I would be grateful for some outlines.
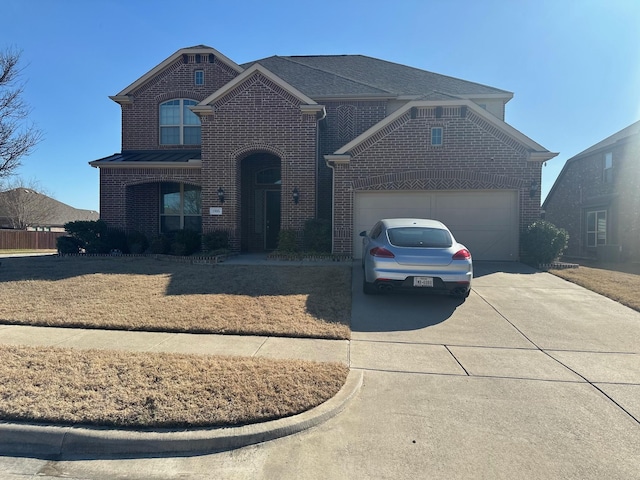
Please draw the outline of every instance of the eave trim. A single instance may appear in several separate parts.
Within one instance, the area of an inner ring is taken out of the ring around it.
[[[176,61],[184,54],[213,54],[216,58],[221,60],[231,68],[239,73],[243,72],[243,68],[215,49],[210,47],[198,47],[196,48],[184,48],[179,50],[139,78],[116,95],[114,97],[122,97],[126,96],[131,92],[143,85]],[[115,98],[111,97],[110,98],[117,102]]]

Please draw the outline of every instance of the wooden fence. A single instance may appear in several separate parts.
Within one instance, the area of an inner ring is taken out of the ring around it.
[[[56,249],[56,241],[58,237],[66,235],[66,232],[23,231],[25,230],[0,230],[0,250],[11,250],[15,249],[26,250],[24,249],[33,250]]]

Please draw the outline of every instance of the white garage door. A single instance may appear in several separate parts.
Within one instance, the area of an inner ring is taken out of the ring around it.
[[[436,219],[446,224],[459,242],[467,246],[476,260],[515,261],[518,257],[518,198],[517,191],[503,190],[490,190],[486,191],[378,191],[356,192],[354,210],[354,258],[361,258],[362,239],[358,234],[364,230],[369,231],[376,221],[383,218],[411,217]]]

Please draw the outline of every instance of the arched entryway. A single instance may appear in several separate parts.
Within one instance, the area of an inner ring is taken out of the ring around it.
[[[279,156],[266,152],[259,152],[248,155],[240,162],[241,192],[241,251],[250,252],[260,252],[273,250],[277,247],[278,237],[280,230],[281,206],[281,162]]]

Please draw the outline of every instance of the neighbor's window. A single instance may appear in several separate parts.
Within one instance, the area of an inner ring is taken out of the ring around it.
[[[201,142],[201,128],[199,118],[187,107],[197,105],[197,101],[185,99],[176,99],[162,103],[159,110],[160,136],[160,144],[165,145],[199,145]]]
[[[194,84],[197,85],[204,85],[204,71],[202,70],[198,70],[194,72]]]
[[[431,129],[431,145],[434,146],[441,146],[443,142],[443,128],[441,127],[435,127]]]
[[[197,186],[172,182],[160,183],[160,232],[165,233],[176,230],[184,229],[199,232],[201,231],[201,187]]]
[[[612,181],[613,177],[613,171],[612,152],[607,152],[609,153],[605,153],[604,158],[604,172],[603,170],[604,176],[603,174],[604,182],[608,183]]]
[[[606,245],[607,221],[607,214],[606,210],[602,210],[598,211],[593,211],[587,212],[587,247],[595,247],[598,245]]]

